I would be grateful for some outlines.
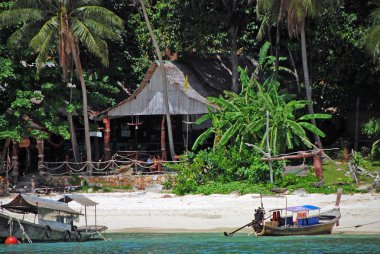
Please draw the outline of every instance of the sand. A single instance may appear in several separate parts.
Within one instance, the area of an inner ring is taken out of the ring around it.
[[[98,193],[83,194],[100,204],[96,208],[97,218],[97,225],[107,225],[110,232],[221,232],[225,231],[229,232],[249,222],[253,217],[254,209],[260,206],[260,194],[249,194],[241,196],[233,194],[227,195],[195,195],[177,196],[173,194],[142,191],[134,192]],[[355,234],[362,233],[380,233],[380,194],[368,194],[343,195],[340,206],[342,215],[339,226],[334,229],[334,233],[351,233]],[[263,205],[267,210],[280,207],[290,206],[310,204],[322,207],[322,212],[334,207],[336,195],[310,194],[301,193],[297,195],[286,195],[286,197],[270,196],[263,196]],[[95,224],[94,215],[95,211],[94,207],[87,207],[88,224]],[[84,208],[73,202],[68,205],[74,209],[84,213]],[[8,202],[16,195],[14,194],[10,197],[0,199],[4,203]],[[59,194],[51,194],[46,198],[59,199]],[[82,217],[78,225],[84,225],[86,221]],[[250,228],[244,231],[250,232]]]

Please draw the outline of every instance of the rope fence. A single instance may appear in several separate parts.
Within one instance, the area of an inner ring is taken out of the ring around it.
[[[45,162],[40,166],[40,170],[47,174],[54,176],[77,175],[81,175],[87,173],[89,168],[92,169],[92,175],[111,175],[121,173],[121,171],[127,171],[133,174],[146,174],[167,173],[172,172],[166,168],[169,163],[170,164],[179,163],[179,161],[158,160],[148,163],[147,162],[139,159],[153,154],[152,153],[131,151],[131,152],[123,151],[119,153],[115,153],[109,161],[100,161],[96,162],[92,161],[80,162],[63,161],[59,162]],[[158,170],[158,164],[162,170]]]

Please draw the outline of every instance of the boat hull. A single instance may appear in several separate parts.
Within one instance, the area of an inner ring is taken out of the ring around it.
[[[6,238],[10,236],[10,221],[12,221],[12,236],[16,237],[20,241],[26,242],[27,238],[25,234],[29,237],[32,242],[58,242],[81,241],[85,241],[89,239],[94,233],[90,233],[73,231],[66,230],[66,231],[61,230],[57,230],[53,228],[47,227],[44,225],[37,224],[23,220],[14,218],[0,212],[0,240],[2,244]],[[23,229],[21,229],[20,224],[22,225]]]

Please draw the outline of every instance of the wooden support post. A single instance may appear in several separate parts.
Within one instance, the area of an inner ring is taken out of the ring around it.
[[[161,125],[161,158],[164,162],[165,161],[167,160],[166,147],[166,141],[165,136],[166,138],[165,125],[165,115],[163,115]]]
[[[13,168],[12,172],[13,184],[16,185],[18,181],[19,174],[19,170],[18,153],[18,143],[14,142],[13,141],[13,146],[12,163],[12,168]]]
[[[88,226],[87,221],[87,212],[86,207],[88,206],[85,206],[85,222],[86,228],[86,232],[88,231],[88,227],[87,224]]]
[[[321,153],[318,153],[318,152],[313,155],[313,159],[314,169],[316,176],[320,182],[321,181],[323,180],[323,172],[321,158]]]
[[[105,126],[104,135],[104,160],[107,161],[111,159],[110,141],[111,131],[110,124],[110,120],[109,118],[105,118],[104,120],[103,118],[103,122]]]
[[[39,172],[44,169],[44,140],[37,140],[38,159],[38,170]]]

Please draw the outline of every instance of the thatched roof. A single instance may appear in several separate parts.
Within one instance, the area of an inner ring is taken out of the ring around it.
[[[204,114],[208,112],[208,106],[212,106],[207,99],[208,96],[217,97],[230,88],[232,79],[231,65],[227,58],[216,56],[202,58],[190,57],[184,62],[176,62],[164,61],[164,65],[168,86],[169,106],[171,115],[200,114]],[[165,114],[165,110],[163,100],[163,91],[162,78],[158,62],[153,62],[146,73],[144,78],[140,85],[130,97],[114,106],[100,113],[98,118],[107,117],[114,118],[133,115],[160,115]],[[242,66],[255,66],[248,58],[243,58],[238,63]]]

